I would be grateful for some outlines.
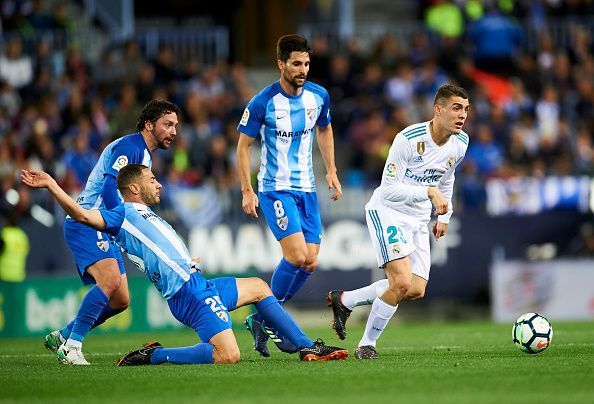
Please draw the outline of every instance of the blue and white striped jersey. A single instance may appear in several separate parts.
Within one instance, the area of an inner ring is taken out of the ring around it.
[[[278,81],[263,90],[250,101],[237,128],[238,131],[253,138],[260,136],[262,141],[261,165],[258,175],[259,191],[292,190],[307,192],[315,192],[315,182],[312,163],[312,148],[315,126],[328,126],[331,120],[329,107],[330,101],[328,93],[323,87],[307,81],[298,96],[290,96],[283,91]]]
[[[133,134],[127,135],[112,142],[104,149],[90,174],[84,189],[77,199],[77,203],[87,209],[97,209],[105,207],[101,196],[105,175],[113,175],[116,179],[118,173],[121,168],[128,164],[142,164],[150,168],[152,165],[152,156],[141,134],[137,132]]]
[[[168,223],[152,211],[148,206],[136,203],[127,202],[111,210],[99,209],[107,225],[103,232],[116,236],[116,242],[123,250],[134,264],[139,268],[156,287],[166,300],[172,298],[190,277],[191,258],[187,248],[175,231]]]

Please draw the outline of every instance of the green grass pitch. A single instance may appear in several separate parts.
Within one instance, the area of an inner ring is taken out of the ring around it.
[[[594,322],[554,323],[554,337],[551,347],[537,355],[528,355],[517,350],[511,340],[511,325],[481,322],[439,323],[393,323],[386,330],[378,345],[379,359],[374,361],[357,361],[352,356],[363,326],[350,327],[346,341],[339,341],[330,328],[307,328],[309,335],[323,338],[327,343],[347,347],[352,354],[346,361],[335,362],[305,363],[299,361],[297,355],[282,354],[271,344],[271,358],[262,358],[253,350],[248,331],[236,330],[243,358],[239,364],[223,366],[180,366],[168,365],[121,368],[114,367],[114,363],[121,354],[135,348],[154,338],[168,347],[195,344],[198,339],[192,331],[153,334],[97,335],[90,334],[85,343],[85,352],[92,366],[78,367],[59,365],[53,356],[42,348],[42,338],[0,340],[0,402],[75,402],[80,403],[111,402],[284,403],[498,403],[594,403]]]

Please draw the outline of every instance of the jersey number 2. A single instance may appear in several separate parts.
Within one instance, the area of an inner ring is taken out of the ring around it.
[[[390,226],[387,228],[388,238],[388,243],[391,244],[399,242],[404,240],[402,233],[402,232],[399,227],[395,226]]]
[[[205,299],[205,301],[204,301],[206,305],[209,305],[211,310],[216,313],[218,311],[224,310],[226,311],[227,310],[225,306],[222,303],[219,296],[213,296],[215,297]]]

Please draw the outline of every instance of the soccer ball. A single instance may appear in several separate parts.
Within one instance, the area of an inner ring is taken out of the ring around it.
[[[551,325],[546,318],[536,313],[526,313],[519,317],[514,324],[512,331],[512,339],[516,346],[522,351],[531,354],[535,354],[543,351],[550,345],[553,335],[553,330]]]

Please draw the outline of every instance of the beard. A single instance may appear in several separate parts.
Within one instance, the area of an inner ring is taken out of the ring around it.
[[[171,145],[173,142],[173,140],[170,140],[168,144],[166,144],[165,140],[163,140],[158,142],[158,148],[165,150],[169,149]]]
[[[147,205],[148,206],[152,206],[158,204],[160,200],[160,196],[156,194],[153,192],[144,192],[143,190],[142,195],[142,199]]]
[[[291,77],[288,73],[285,73],[284,78],[290,85],[296,88],[304,87],[302,86],[304,85],[307,78],[307,76],[304,76],[303,79],[304,80],[303,83],[300,83],[296,80],[298,80],[298,76]]]

